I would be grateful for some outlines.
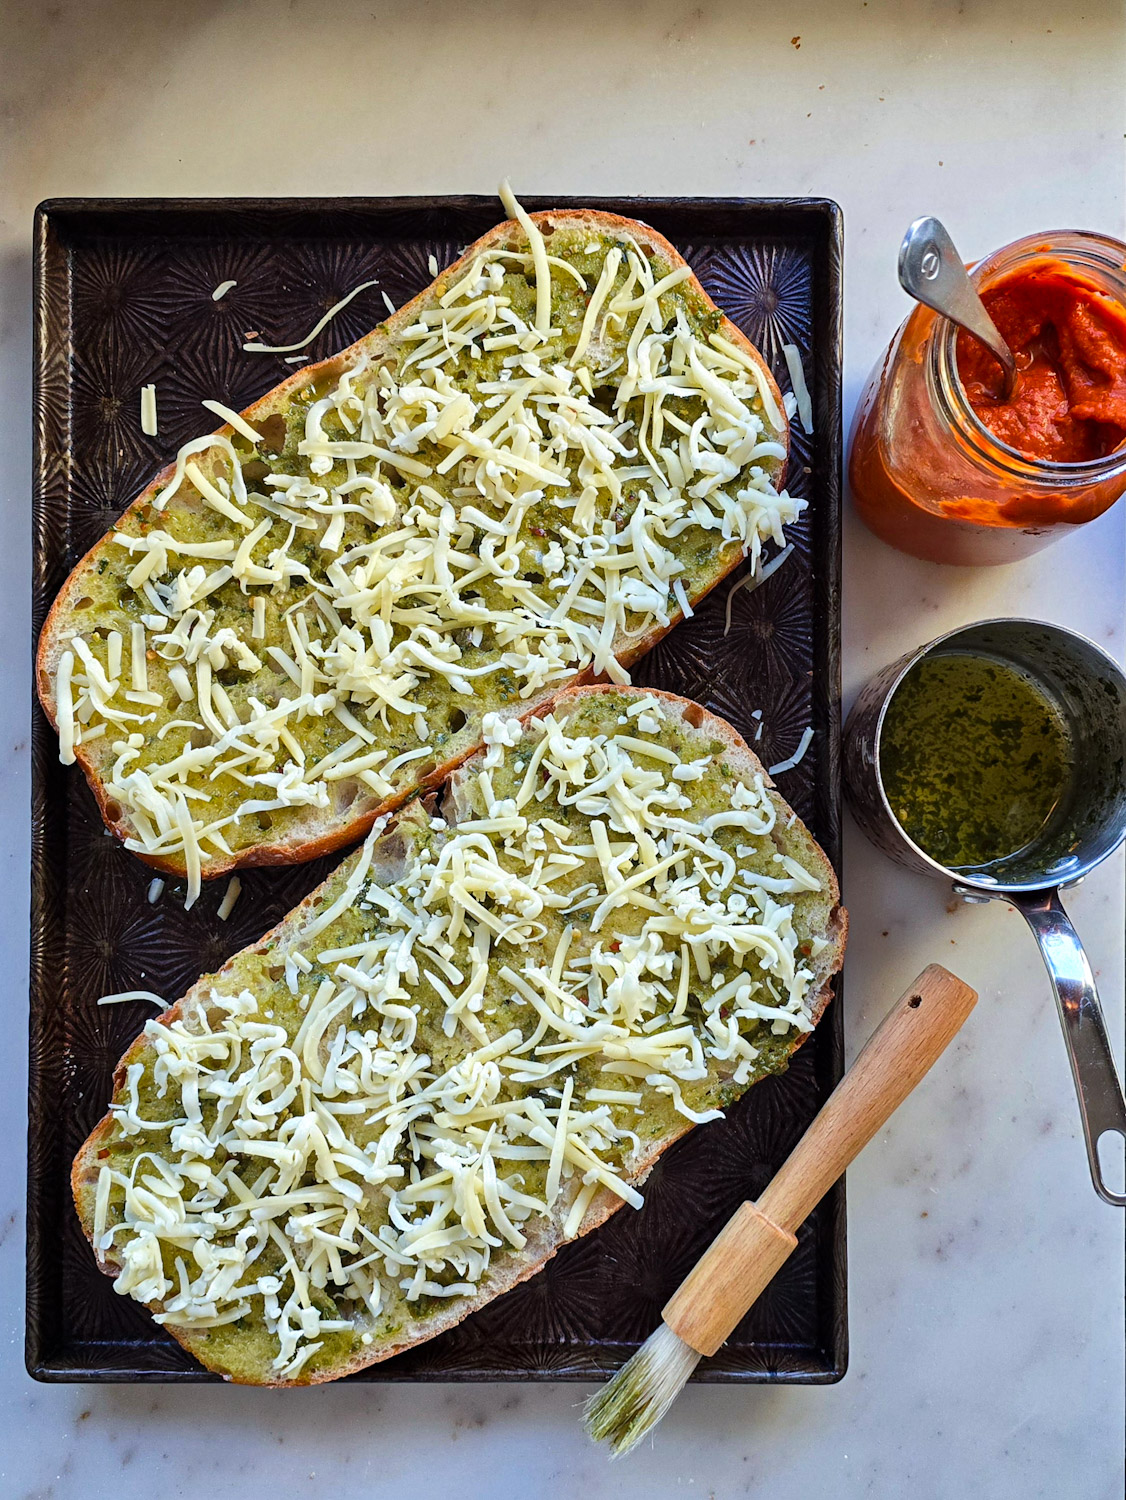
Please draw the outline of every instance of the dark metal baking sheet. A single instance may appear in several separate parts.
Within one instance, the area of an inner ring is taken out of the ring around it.
[[[397,306],[430,282],[430,256],[442,267],[500,218],[496,199],[463,197],[335,200],[52,201],[36,211],[35,630],[67,573],[182,442],[206,429],[205,396],[241,409],[294,369],[279,357],[244,354],[240,346],[252,331],[277,344],[300,339],[343,294],[376,277],[305,351],[313,360],[349,343],[385,317],[384,291]],[[214,882],[189,914],[173,881],[155,906],[146,901],[151,872],[106,834],[82,774],[58,765],[56,736],[34,707],[27,1365],[40,1380],[208,1380],[213,1378],[98,1271],[71,1204],[67,1175],[74,1152],[106,1107],[114,1064],[150,1013],[144,1006],[96,1007],[98,994],[142,986],[172,998],[277,921],[334,863],[249,873],[230,922],[215,916],[226,882]],[[792,755],[807,724],[816,732],[805,759],[777,782],[839,867],[839,622],[841,315],[841,215],[825,200],[553,199],[529,207],[597,206],[649,221],[684,252],[713,298],[765,353],[784,391],[790,387],[781,346],[798,345],[813,403],[813,437],[794,426],[790,487],[810,504],[789,535],[796,553],[757,591],[736,593],[726,635],[727,582],[635,668],[635,680],[690,695],[732,721],[769,765]],[[840,998],[784,1075],[758,1084],[722,1121],[696,1130],[670,1151],[649,1182],[643,1211],[622,1210],[600,1231],[562,1251],[540,1274],[450,1332],[353,1380],[593,1379],[618,1368],[655,1326],[664,1301],[738,1202],[759,1193],[839,1078],[842,1065]],[[801,1230],[797,1251],[725,1347],[696,1372],[700,1381],[831,1382],[844,1374],[846,1351],[844,1192],[838,1186]],[[159,437],[140,432],[139,388],[154,381],[159,394]],[[217,302],[211,292],[226,280],[237,284]]]

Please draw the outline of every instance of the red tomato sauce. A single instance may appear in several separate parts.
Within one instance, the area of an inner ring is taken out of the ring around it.
[[[1122,308],[1070,267],[1055,259],[1032,263],[994,282],[981,293],[984,303],[1017,359],[1017,387],[1008,400],[1003,399],[1001,369],[982,344],[963,332],[957,338],[958,373],[976,415],[995,437],[1031,460],[1076,464],[1105,457],[1126,442],[1126,317]]]

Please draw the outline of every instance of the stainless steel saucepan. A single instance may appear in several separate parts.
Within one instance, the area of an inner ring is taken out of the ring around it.
[[[1024,915],[1038,941],[1053,987],[1077,1092],[1091,1174],[1097,1192],[1108,1203],[1126,1207],[1126,1193],[1113,1190],[1104,1179],[1098,1142],[1111,1131],[1126,1137],[1126,1107],[1089,961],[1059,898],[1059,890],[1077,883],[1121,844],[1126,834],[1126,675],[1108,655],[1085,637],[1051,624],[1021,619],[994,619],[953,631],[900,658],[873,678],[861,692],[846,723],[844,752],[846,788],[857,821],[872,841],[902,865],[946,881],[967,901],[1007,900]],[[1015,668],[1042,691],[1059,712],[1070,742],[1072,772],[1059,806],[1035,841],[1007,858],[981,866],[945,868],[911,840],[894,815],[885,790],[880,763],[881,733],[890,701],[907,674],[924,656],[973,653]]]

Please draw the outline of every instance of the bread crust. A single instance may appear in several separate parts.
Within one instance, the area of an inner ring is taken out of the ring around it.
[[[572,687],[556,695],[554,704],[540,704],[535,714],[560,713],[604,693],[657,697],[678,711],[689,727],[723,741],[740,775],[761,776],[778,814],[778,825],[795,831],[807,863],[815,868],[825,888],[830,906],[825,948],[814,962],[815,979],[810,995],[810,1018],[816,1026],[831,998],[833,978],[842,966],[848,927],[847,913],[840,904],[839,882],[827,857],[775,788],[761,762],[732,725],[688,699],[656,689],[607,685]],[[557,1216],[529,1225],[526,1250],[503,1257],[480,1284],[476,1297],[442,1309],[415,1323],[409,1338],[358,1352],[338,1366],[312,1372],[293,1381],[265,1381],[269,1385],[306,1385],[334,1380],[389,1358],[442,1333],[505,1292],[538,1272],[564,1244]],[[75,1158],[71,1176],[72,1192],[84,1233],[93,1246],[93,1201],[101,1160],[114,1120],[108,1112],[88,1137]],[[262,952],[297,930],[335,872],[245,953]],[[684,1118],[630,1170],[627,1180],[635,1186],[643,1183],[663,1153],[693,1127]],[[575,1238],[587,1235],[622,1206],[621,1199],[605,1188],[594,1197]],[[165,1024],[183,1018],[188,1004],[211,989],[230,969],[233,959],[214,975],[203,976],[184,996],[156,1019]],[[181,1344],[207,1366],[207,1335],[186,1327],[164,1326]],[[114,1094],[124,1086],[128,1066],[138,1059],[146,1041],[143,1032],[125,1053],[114,1072]],[[113,1260],[95,1249],[99,1269],[113,1277],[120,1268]],[[796,1032],[790,1055],[811,1033]]]
[[[352,805],[348,818],[313,832],[301,824],[283,841],[253,844],[228,856],[215,853],[203,858],[201,877],[211,880],[241,868],[305,863],[355,843],[368,832],[378,817],[395,810],[427,787],[437,786],[481,746],[477,740],[435,766],[431,772],[381,800],[361,794]],[[377,357],[425,304],[439,297],[477,255],[514,239],[522,242],[525,234],[517,222],[507,219],[472,244],[426,288],[374,330],[339,353],[297,370],[240,414],[253,425],[284,409],[290,396],[326,376],[338,376],[360,354]],[[86,574],[97,562],[112,533],[107,533],[75,566],[50,609],[40,635],[36,657],[36,684],[40,703],[54,730],[58,728],[53,676],[65,642],[62,636]],[[540,211],[529,216],[542,229],[588,228],[597,233],[626,233],[677,269],[688,263],[662,234],[639,221],[598,210]],[[74,757],[88,779],[107,829],[123,841],[135,832],[105,786],[99,766],[107,752],[105,740],[93,742],[97,749],[77,744]],[[784,427],[777,440],[789,450],[789,425],[776,381],[760,353],[745,335],[723,314],[719,331],[750,358],[771,392]],[[627,668],[668,633],[684,616],[679,610],[666,627],[656,626],[640,636],[616,638],[614,655]],[[590,667],[512,707],[513,714],[522,718],[543,708],[568,689],[594,681],[596,675]],[[175,462],[166,465],[122,514],[129,515],[146,505],[173,477]],[[186,873],[184,858],[134,851],[145,864],[180,878]],[[740,553],[718,567],[706,585],[688,597],[694,606],[744,560]],[[685,284],[710,309],[719,311],[693,272]],[[776,486],[784,484],[788,460],[782,460]],[[235,429],[224,423],[216,433],[230,438]]]

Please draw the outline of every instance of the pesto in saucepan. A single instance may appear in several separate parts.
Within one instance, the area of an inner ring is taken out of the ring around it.
[[[1007,663],[963,651],[926,656],[912,668],[893,693],[880,734],[880,768],[892,814],[915,844],[946,868],[976,867],[1010,856],[1034,842],[1045,829],[1060,802],[1070,777],[1071,759],[1067,734],[1057,709],[1036,685]]]

